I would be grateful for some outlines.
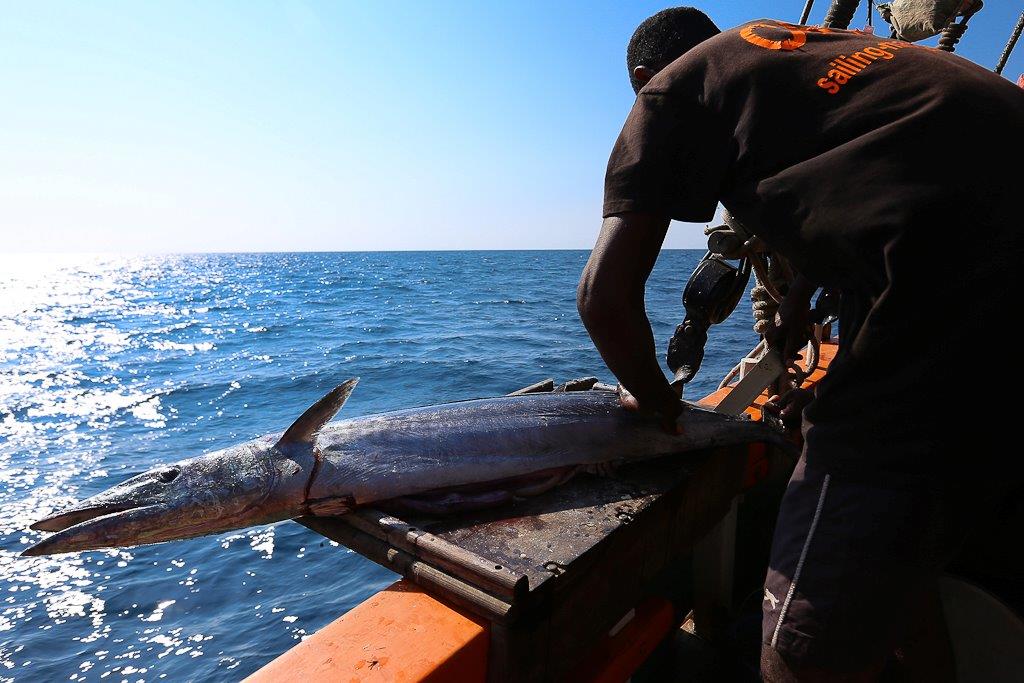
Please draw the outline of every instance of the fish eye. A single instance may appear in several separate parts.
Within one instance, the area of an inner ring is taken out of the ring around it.
[[[180,473],[180,469],[174,467],[170,467],[162,470],[156,474],[158,480],[163,483],[169,483],[176,479]]]

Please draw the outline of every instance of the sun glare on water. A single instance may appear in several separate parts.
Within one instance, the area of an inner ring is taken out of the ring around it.
[[[156,656],[199,657],[209,636],[161,627],[164,612],[182,599],[164,599],[150,605],[148,596],[126,602],[121,581],[131,577],[137,551],[126,549],[23,559],[18,553],[40,537],[27,528],[34,521],[133,472],[130,461],[117,457],[112,431],[147,433],[165,427],[173,410],[166,410],[160,398],[175,387],[154,383],[146,368],[163,353],[187,357],[214,348],[213,341],[186,343],[166,339],[166,333],[193,324],[192,310],[158,297],[151,280],[173,274],[175,257],[48,255],[0,256],[0,491],[2,543],[0,550],[0,681],[28,670],[38,677],[49,668],[66,669],[64,661],[34,661],[52,639],[71,628],[77,651],[70,680],[93,679],[103,670],[134,680],[159,679],[136,663],[141,650],[155,651]],[[186,594],[198,590],[194,568],[186,568],[184,559],[173,559],[166,570],[176,575],[175,587]],[[128,642],[113,636],[111,621],[134,617],[145,623]]]

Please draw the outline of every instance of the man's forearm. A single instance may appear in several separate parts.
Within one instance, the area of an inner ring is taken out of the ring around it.
[[[775,326],[767,331],[765,335],[770,347],[779,351],[786,361],[795,358],[807,341],[808,335],[810,301],[817,288],[816,284],[798,272],[777,310]]]
[[[669,222],[666,216],[630,213],[605,219],[600,236],[581,277],[577,295],[579,313],[596,347],[609,368],[623,385],[643,407],[660,411],[679,402],[657,362],[653,334],[644,307],[645,284],[657,258]]]
[[[818,285],[813,282],[801,273],[797,273],[787,292],[787,297],[790,296],[804,304],[809,304],[810,300],[814,293],[818,289]]]

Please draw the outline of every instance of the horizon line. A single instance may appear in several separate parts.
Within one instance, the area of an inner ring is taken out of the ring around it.
[[[0,254],[0,258],[24,256],[175,256],[252,254],[256,255],[271,254],[329,254],[352,253],[446,253],[473,252],[477,253],[494,252],[590,252],[593,248],[475,248],[463,249],[440,248],[436,249],[345,249],[323,250],[318,249],[302,250],[252,250],[230,251],[154,251],[150,252],[114,251],[105,252],[67,251],[14,251]],[[687,248],[665,247],[659,251],[706,251],[706,248],[700,247]]]

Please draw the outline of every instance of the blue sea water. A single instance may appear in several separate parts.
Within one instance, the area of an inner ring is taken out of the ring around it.
[[[396,579],[390,572],[292,522],[160,545],[39,558],[20,558],[17,554],[41,536],[27,526],[40,517],[159,463],[190,457],[285,427],[328,389],[353,375],[363,378],[342,414],[349,416],[453,400],[502,394],[548,376],[560,380],[589,375],[614,382],[590,343],[575,311],[575,284],[588,255],[585,251],[505,251],[134,256],[8,256],[0,265],[0,680],[77,681],[238,680]],[[649,282],[647,306],[661,352],[681,316],[680,291],[701,252],[664,251]],[[703,369],[686,393],[694,399],[713,390],[721,377],[756,341],[747,304],[713,331]]]

